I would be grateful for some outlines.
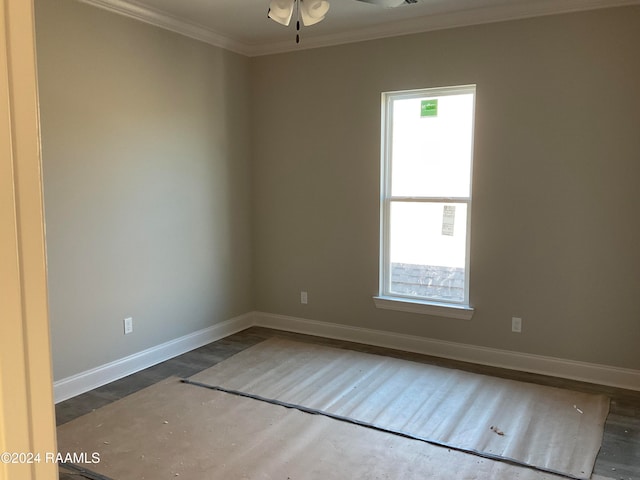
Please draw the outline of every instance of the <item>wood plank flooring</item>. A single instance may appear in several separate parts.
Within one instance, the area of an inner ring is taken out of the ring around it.
[[[271,337],[277,336],[307,342],[371,353],[468,371],[476,373],[592,393],[603,393],[611,398],[611,409],[606,423],[602,447],[597,458],[594,473],[617,480],[640,480],[640,392],[626,390],[491,367],[484,366],[395,350],[262,328],[254,327],[179,356],[56,405],[56,417],[58,426],[171,376],[189,377],[239,352]],[[60,469],[60,480],[77,480],[79,476]]]

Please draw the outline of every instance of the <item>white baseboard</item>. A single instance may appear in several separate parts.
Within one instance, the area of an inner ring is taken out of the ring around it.
[[[378,346],[479,364],[527,372],[640,391],[640,371],[622,368],[504,350],[450,342],[377,330],[348,326],[262,312],[253,312],[253,325],[294,332]]]
[[[358,327],[354,327],[262,312],[250,312],[204,329],[81,373],[54,382],[54,396],[56,404],[63,401],[164,361],[253,326],[258,326],[383,347],[509,369],[640,391],[640,371],[589,363],[457,343]]]
[[[117,360],[106,364],[54,382],[54,398],[57,403],[78,395],[169,359],[248,328],[252,326],[253,313],[247,313],[212,326]]]

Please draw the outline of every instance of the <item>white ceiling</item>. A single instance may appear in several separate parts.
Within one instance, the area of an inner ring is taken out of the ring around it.
[[[295,26],[284,27],[267,18],[269,0],[79,0],[84,2],[184,34],[191,37],[247,55],[253,56],[407,34],[460,26],[625,5],[640,5],[640,0],[419,0],[417,4],[388,9],[354,0],[330,0],[331,7],[324,21],[311,27],[302,27],[300,46],[295,44]]]

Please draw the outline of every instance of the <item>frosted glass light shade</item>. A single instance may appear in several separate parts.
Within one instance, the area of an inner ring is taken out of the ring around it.
[[[330,7],[328,0],[299,0],[300,13],[304,25],[307,26],[313,25],[323,20]]]
[[[290,22],[293,13],[294,7],[294,0],[271,0],[269,7],[269,11],[268,16],[275,21],[283,25],[288,26]]]

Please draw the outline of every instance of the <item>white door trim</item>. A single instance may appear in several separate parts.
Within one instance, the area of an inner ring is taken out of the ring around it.
[[[0,206],[0,328],[0,452],[29,452],[43,455],[56,450],[47,295],[47,288],[41,172],[33,2],[26,0],[0,0],[0,88]],[[0,478],[53,480],[58,478],[57,465],[49,462],[15,464],[0,462]]]

